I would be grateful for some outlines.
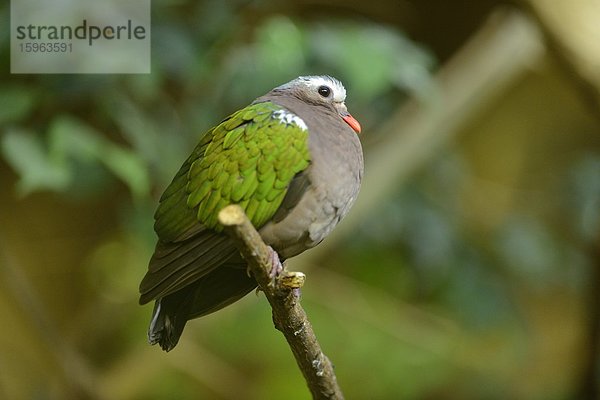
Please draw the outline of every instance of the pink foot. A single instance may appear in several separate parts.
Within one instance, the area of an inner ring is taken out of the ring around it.
[[[276,279],[283,270],[283,266],[281,262],[277,253],[272,247],[268,246],[268,247],[270,251],[270,257],[271,269],[269,275],[273,282]]]

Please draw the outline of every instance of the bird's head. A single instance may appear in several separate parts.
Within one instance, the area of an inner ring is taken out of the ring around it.
[[[346,91],[342,83],[338,80],[332,77],[326,76],[302,76],[276,88],[277,91],[291,91],[299,98],[309,103],[317,105],[323,105],[327,107],[332,107],[347,124],[357,133],[361,133],[361,127],[358,121],[349,113],[345,104]]]

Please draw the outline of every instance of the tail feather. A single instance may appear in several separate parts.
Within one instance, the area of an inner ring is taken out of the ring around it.
[[[162,349],[168,352],[174,348],[178,342],[187,321],[187,311],[191,305],[189,289],[186,288],[180,291],[161,299],[156,300],[148,332],[148,340],[151,345],[159,344]]]
[[[190,285],[176,292],[156,300],[148,332],[149,343],[153,345],[158,343],[163,350],[170,351],[176,346],[188,320],[212,313],[238,300],[256,287],[256,281],[247,275],[245,268],[234,268],[222,266]]]

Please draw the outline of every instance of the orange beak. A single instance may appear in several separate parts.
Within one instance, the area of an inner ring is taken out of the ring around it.
[[[341,117],[358,135],[361,131],[361,127],[360,124],[352,115],[348,113],[344,113]]]

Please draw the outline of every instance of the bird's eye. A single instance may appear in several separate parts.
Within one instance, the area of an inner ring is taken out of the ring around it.
[[[329,97],[331,93],[331,89],[327,86],[323,85],[324,86],[320,86],[317,90],[320,96],[325,97],[325,98]]]

